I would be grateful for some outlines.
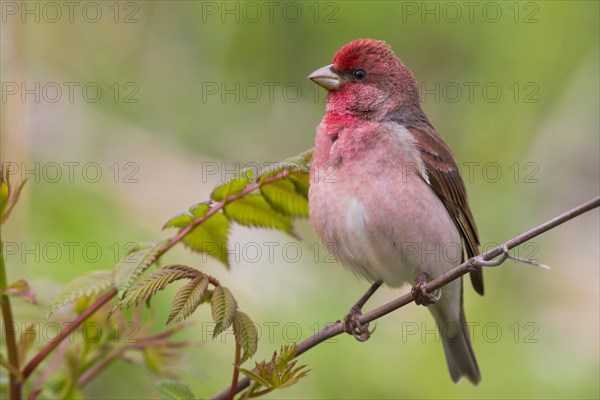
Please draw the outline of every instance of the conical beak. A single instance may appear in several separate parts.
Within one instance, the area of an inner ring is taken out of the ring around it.
[[[334,91],[338,90],[342,81],[339,75],[332,71],[333,64],[321,68],[311,73],[307,78],[313,81],[313,82],[329,91]]]

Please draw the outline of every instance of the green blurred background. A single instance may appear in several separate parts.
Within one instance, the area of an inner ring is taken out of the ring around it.
[[[386,40],[421,82],[425,111],[453,150],[461,166],[482,241],[488,248],[599,194],[599,57],[599,3],[595,1],[489,2],[206,2],[184,1],[90,2],[67,6],[61,3],[3,1],[1,38],[2,122],[2,163],[11,163],[16,181],[26,172],[30,181],[11,220],[2,232],[10,280],[26,276],[39,293],[40,308],[16,305],[19,321],[42,319],[49,301],[62,284],[87,271],[112,267],[131,241],[150,241],[168,235],[159,230],[166,218],[206,198],[215,184],[245,166],[263,166],[312,148],[315,128],[324,113],[324,92],[304,78],[313,70],[329,63],[337,49],[353,39],[368,37]],[[517,255],[536,258],[553,268],[547,271],[511,262],[486,272],[486,297],[480,298],[467,287],[465,304],[483,380],[479,387],[451,383],[430,313],[413,304],[379,321],[373,339],[362,344],[344,335],[301,356],[313,372],[296,387],[276,393],[269,398],[340,399],[387,398],[599,398],[599,215],[597,209],[520,247]],[[328,322],[341,318],[368,285],[329,260],[306,221],[300,221],[297,228],[304,240],[299,244],[281,233],[235,227],[231,238],[232,270],[179,248],[167,256],[167,262],[189,263],[220,279],[236,296],[241,308],[259,324],[262,334],[256,361],[267,357],[280,346],[305,338]],[[233,354],[233,339],[208,340],[209,311],[201,307],[182,337],[199,341],[176,371],[198,396],[209,397],[229,384]],[[149,372],[120,362],[85,389],[88,398],[145,398],[153,396]],[[152,312],[158,322],[166,320],[173,289],[156,298]],[[382,289],[368,305],[379,305],[407,291]]]

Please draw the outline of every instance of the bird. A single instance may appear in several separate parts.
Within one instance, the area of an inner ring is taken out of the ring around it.
[[[345,267],[369,281],[394,287],[414,282],[412,292],[416,302],[427,306],[436,321],[451,378],[456,383],[464,377],[475,385],[479,384],[481,376],[470,339],[463,306],[463,286],[462,277],[443,286],[438,293],[427,293],[425,289],[428,280],[435,279],[465,260],[479,254],[479,237],[467,197],[466,189],[453,154],[422,109],[418,85],[413,74],[400,60],[386,42],[372,39],[359,39],[348,43],[335,53],[332,63],[311,73],[307,78],[327,90],[325,115],[318,126],[310,172],[309,205],[309,220],[321,241]],[[470,273],[473,287],[481,296],[484,292],[483,275],[480,268]]]

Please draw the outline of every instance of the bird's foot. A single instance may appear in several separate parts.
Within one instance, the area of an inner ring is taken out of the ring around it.
[[[373,330],[369,330],[369,323],[360,323],[360,318],[362,315],[362,308],[370,298],[382,284],[382,280],[374,283],[350,310],[348,314],[344,318],[344,324],[346,332],[353,335],[356,340],[363,342],[369,339],[375,328]]]
[[[411,290],[414,300],[417,305],[421,305],[428,306],[437,303],[441,297],[441,290],[437,288],[434,292],[428,293],[426,287],[429,276],[427,273],[422,273],[415,279],[414,284]]]
[[[344,317],[344,321],[345,331],[350,334],[352,334],[355,339],[361,342],[367,341],[375,330],[375,328],[372,330],[369,329],[369,323],[364,324],[360,322],[360,318],[362,315],[361,308],[353,306],[348,314]]]

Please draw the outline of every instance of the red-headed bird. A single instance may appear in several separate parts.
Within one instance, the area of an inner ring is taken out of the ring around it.
[[[428,278],[437,278],[463,261],[465,251],[468,258],[479,254],[478,234],[467,200],[466,190],[452,153],[421,108],[419,90],[413,74],[397,57],[385,42],[367,39],[354,41],[341,48],[334,56],[333,63],[312,73],[308,78],[328,90],[325,116],[318,127],[312,166],[309,198],[311,223],[321,240],[343,265],[372,282],[383,282],[393,287],[414,281],[418,292],[425,296],[424,286]],[[457,383],[463,376],[476,385],[481,381],[480,373],[470,341],[463,308],[463,291],[462,278],[441,287],[440,298],[430,298],[429,307],[439,329],[451,377]],[[483,295],[483,273],[479,270],[471,273],[471,280],[476,291]]]

